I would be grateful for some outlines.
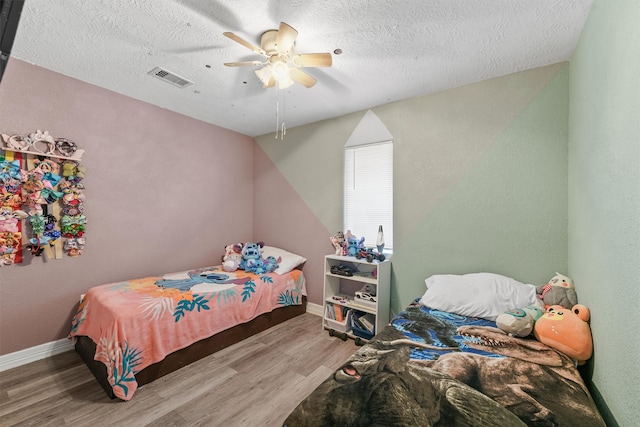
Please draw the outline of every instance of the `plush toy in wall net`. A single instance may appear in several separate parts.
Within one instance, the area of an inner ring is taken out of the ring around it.
[[[499,315],[496,319],[496,323],[498,327],[509,335],[519,337],[528,337],[533,331],[535,323],[544,313],[543,309],[535,305],[531,305],[524,308],[509,310]]]
[[[536,292],[546,307],[554,305],[560,305],[566,308],[571,308],[579,302],[575,290],[573,280],[568,277],[558,273],[554,277],[550,279],[548,283],[537,287]]]
[[[591,357],[593,348],[592,338],[588,322],[590,314],[589,310],[585,305],[577,304],[570,309],[565,308],[559,305],[555,305],[548,308],[546,312],[536,321],[534,328],[534,335],[537,340],[563,353],[582,364]]]
[[[243,243],[238,243],[234,244],[225,246],[225,254],[222,259],[222,268],[224,271],[231,272],[236,271],[240,266],[242,259],[242,255]]]

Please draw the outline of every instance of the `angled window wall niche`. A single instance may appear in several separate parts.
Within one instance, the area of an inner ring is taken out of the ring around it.
[[[372,111],[368,110],[346,143],[344,149],[344,208],[343,223],[345,233],[349,231],[359,238],[365,237],[364,245],[368,247],[375,247],[377,243],[379,227],[382,226],[384,237],[384,249],[385,253],[391,253],[393,248],[393,138],[387,128]]]

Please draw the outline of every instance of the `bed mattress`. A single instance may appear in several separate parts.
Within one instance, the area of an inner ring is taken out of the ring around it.
[[[106,365],[108,382],[115,396],[123,400],[130,400],[138,386],[135,375],[145,368],[162,360],[168,355],[204,339],[282,307],[302,304],[305,293],[305,277],[299,269],[282,275],[271,273],[257,275],[240,270],[233,272],[226,272],[215,266],[174,274],[126,281],[93,287],[86,293],[72,322],[71,337],[89,337],[96,346],[94,359]]]

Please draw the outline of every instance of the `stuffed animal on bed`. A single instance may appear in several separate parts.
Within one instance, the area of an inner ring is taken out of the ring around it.
[[[539,306],[531,305],[524,308],[508,310],[501,314],[496,319],[496,323],[499,328],[510,336],[523,337],[529,336],[533,331],[535,323],[543,314],[545,312]]]
[[[276,270],[279,266],[279,264],[282,260],[281,256],[277,259],[273,256],[267,256],[264,260],[264,265],[265,273],[270,273]]]
[[[253,267],[252,272],[256,274],[261,274],[270,273],[276,270],[279,266],[279,262],[276,258],[272,256],[267,256],[269,257],[256,259]]]
[[[239,268],[244,270],[248,272],[253,272],[256,266],[258,260],[262,259],[262,252],[261,250],[264,246],[264,242],[259,242],[255,243],[251,242],[246,242],[242,250],[242,259]]]
[[[579,304],[575,304],[571,309],[567,309],[559,305],[555,305],[548,308],[545,314],[538,319],[534,327],[534,335],[537,340],[557,350],[578,361],[578,364],[582,364],[591,357],[593,348],[592,338],[588,322],[590,314],[589,310],[586,306]]]
[[[222,259],[222,268],[224,271],[231,272],[236,271],[240,266],[242,259],[242,255],[243,243],[235,243],[237,244],[229,245],[225,246],[225,254]]]
[[[573,280],[568,277],[556,272],[556,275],[550,279],[548,283],[537,287],[536,292],[547,308],[553,305],[560,305],[566,308],[571,308],[579,302],[575,290]]]

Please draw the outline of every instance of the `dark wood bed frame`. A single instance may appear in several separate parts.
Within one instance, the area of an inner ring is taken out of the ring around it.
[[[187,347],[170,354],[164,359],[145,368],[135,375],[136,380],[139,386],[149,383],[161,377],[225,348],[276,325],[293,318],[306,312],[307,299],[303,297],[302,305],[294,305],[283,307],[261,315],[248,322],[238,325],[217,334],[194,343]],[[107,380],[107,367],[101,362],[94,360],[96,345],[91,339],[85,336],[79,336],[76,341],[75,348],[107,394],[112,399],[116,399],[113,391]]]

